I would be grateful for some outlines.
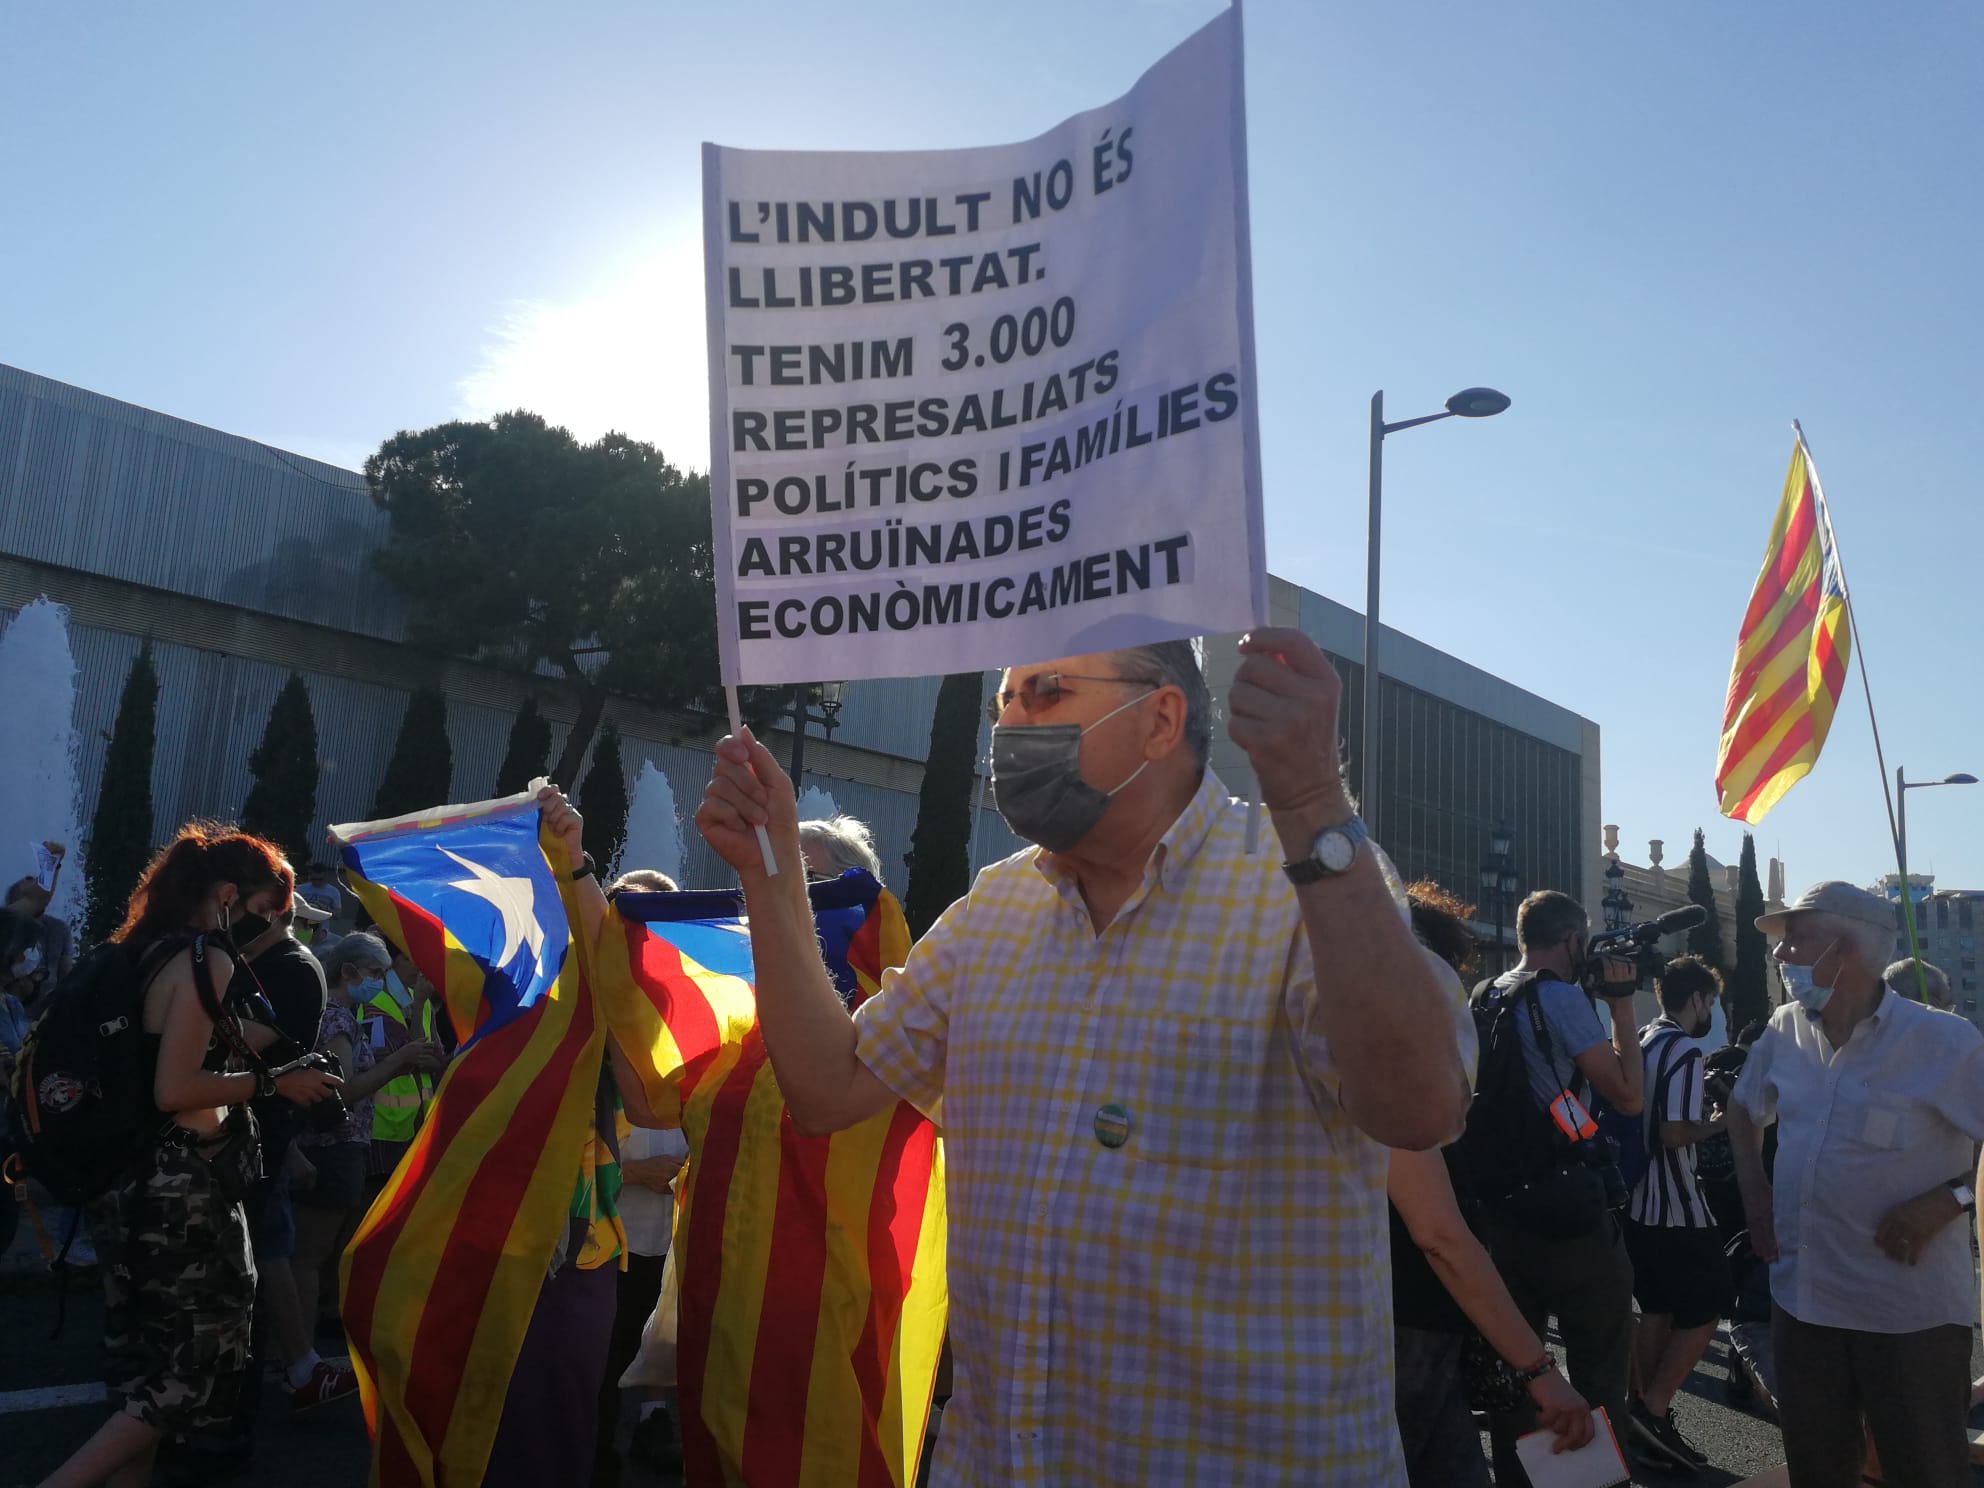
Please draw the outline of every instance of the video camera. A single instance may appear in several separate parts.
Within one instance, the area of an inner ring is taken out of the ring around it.
[[[319,1133],[336,1132],[342,1128],[348,1116],[348,1109],[339,1091],[334,1088],[320,1101],[304,1109],[304,1120],[309,1129]],[[309,1051],[270,1071],[276,1077],[299,1070],[314,1070],[342,1080],[345,1076],[341,1063],[334,1055],[321,1051]]]
[[[1667,958],[1659,948],[1659,941],[1667,935],[1694,928],[1707,920],[1707,911],[1702,906],[1690,904],[1666,913],[1654,920],[1640,923],[1623,929],[1607,931],[1589,939],[1586,946],[1588,965],[1585,977],[1586,990],[1596,993],[1602,973],[1597,963],[1600,956],[1609,956],[1633,960],[1642,981],[1659,977],[1666,968]]]

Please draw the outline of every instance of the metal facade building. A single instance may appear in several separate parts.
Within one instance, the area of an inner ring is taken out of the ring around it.
[[[516,709],[533,692],[553,726],[555,755],[577,706],[562,683],[418,650],[405,643],[405,606],[369,560],[388,530],[356,473],[0,365],[0,620],[41,594],[67,606],[78,676],[79,816],[87,823],[96,799],[104,747],[126,671],[144,637],[151,637],[161,685],[153,791],[159,837],[188,817],[237,813],[250,783],[246,763],[288,672],[301,672],[311,692],[323,767],[316,827],[367,814],[411,689],[432,682],[446,695],[457,799],[489,793]],[[1524,885],[1578,888],[1595,904],[1597,855],[1583,841],[1597,823],[1597,727],[1465,663],[1393,634],[1380,701],[1387,711],[1383,838],[1407,874],[1436,877],[1469,897],[1488,830],[1507,821]],[[938,678],[855,683],[831,742],[809,741],[806,779],[872,825],[891,886],[901,891]],[[613,699],[607,714],[620,728],[630,785],[648,759],[666,774],[685,818],[700,797],[719,720]],[[1277,623],[1299,624],[1333,655],[1346,678],[1345,738],[1356,739],[1361,621],[1345,607],[1276,579],[1271,590]],[[992,861],[1017,845],[990,807],[980,810],[975,864]],[[685,873],[692,886],[721,882],[725,874],[688,827]],[[1220,737],[1214,765],[1236,792],[1247,788],[1246,766]],[[1231,646],[1215,639],[1207,653],[1216,694],[1231,671]],[[768,740],[783,759],[790,739]]]

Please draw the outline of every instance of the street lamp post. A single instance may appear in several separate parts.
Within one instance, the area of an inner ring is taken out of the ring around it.
[[[793,708],[793,743],[791,753],[791,775],[796,795],[803,789],[803,766],[805,741],[809,724],[820,723],[829,743],[837,723],[837,719],[844,702],[847,683],[838,680],[801,686],[796,689]],[[817,693],[820,705],[817,714],[810,706],[811,699]]]
[[[1907,854],[1906,795],[1907,790],[1948,786],[1971,785],[1978,783],[1977,777],[1967,773],[1956,773],[1934,781],[1906,782],[1903,766],[1896,766],[1896,843],[1904,924],[1907,930],[1910,958],[1917,964],[1919,981],[1921,953],[1917,935]]]
[[[1607,887],[1601,901],[1606,930],[1619,930],[1628,927],[1633,907],[1632,902],[1623,889],[1624,868],[1615,854],[1605,871]]]
[[[1379,669],[1380,577],[1383,439],[1389,434],[1450,417],[1479,418],[1496,415],[1508,408],[1512,400],[1495,389],[1481,387],[1467,388],[1449,398],[1442,412],[1387,424],[1383,415],[1383,390],[1374,393],[1371,401],[1367,543],[1367,580],[1364,648],[1360,703],[1362,717],[1359,770],[1361,815],[1373,837],[1378,833],[1378,763],[1377,680]]]
[[[1480,881],[1484,898],[1490,902],[1494,920],[1497,977],[1506,969],[1504,929],[1507,906],[1512,903],[1518,886],[1512,855],[1512,836],[1506,825],[1499,825],[1491,832],[1489,850],[1481,864]]]

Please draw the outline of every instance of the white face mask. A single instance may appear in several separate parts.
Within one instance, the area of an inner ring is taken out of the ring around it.
[[[1819,1015],[1829,1002],[1835,990],[1833,983],[1819,984],[1816,980],[1814,966],[1798,966],[1778,960],[1777,969],[1788,993],[1810,1014]],[[1817,960],[1822,961],[1838,946],[1836,941]]]

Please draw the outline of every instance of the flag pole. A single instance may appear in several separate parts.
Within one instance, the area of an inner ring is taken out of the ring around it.
[[[1889,777],[1869,682],[1865,633],[1861,628],[1844,571],[1843,559],[1811,452],[1799,420],[1791,420],[1815,498],[1815,503],[1835,565],[1839,570],[1849,624],[1859,656],[1859,667],[1890,830],[1900,881],[1900,897],[1911,960],[1915,968],[1919,994],[1925,1006],[1929,999],[1913,908],[1910,882],[1893,793],[1889,787]]]
[[[777,876],[779,868],[766,827],[761,824],[754,828],[766,876]],[[743,728],[737,690],[735,686],[726,684],[724,690],[728,711],[730,731],[733,737],[741,737]]]

